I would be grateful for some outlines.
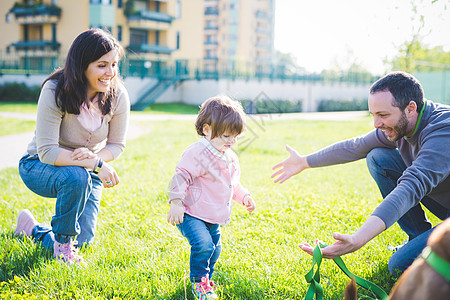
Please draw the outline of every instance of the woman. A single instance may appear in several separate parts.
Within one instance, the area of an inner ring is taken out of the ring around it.
[[[55,213],[51,221],[51,226],[38,224],[29,210],[24,210],[19,213],[15,233],[32,237],[46,247],[54,249],[54,257],[70,264],[83,261],[75,246],[88,245],[93,242],[102,191],[102,187],[111,188],[119,183],[119,177],[109,162],[117,158],[124,151],[129,115],[129,97],[118,75],[118,62],[123,54],[123,49],[111,35],[100,29],[91,29],[80,34],[74,41],[69,51],[64,68],[57,70],[44,81],[38,103],[35,135],[19,164],[19,173],[26,186],[35,193],[44,197],[56,198]]]

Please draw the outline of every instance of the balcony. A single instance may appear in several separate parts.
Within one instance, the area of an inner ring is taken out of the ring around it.
[[[18,50],[42,50],[46,49],[57,50],[59,49],[61,44],[60,43],[55,41],[37,40],[30,40],[28,41],[21,41],[14,43],[13,42],[10,46],[14,47]]]
[[[256,14],[256,18],[263,19],[271,19],[271,17],[268,13],[261,11],[257,11]]]
[[[205,26],[204,28],[205,32],[207,30],[215,30],[215,31],[219,30],[219,26]]]
[[[217,8],[206,8],[204,14],[207,15],[219,15],[219,9]]]
[[[267,28],[259,27],[258,26],[255,30],[256,33],[259,34],[266,35],[270,35],[272,32],[272,30]]]
[[[130,27],[134,28],[160,30],[168,30],[172,21],[174,18],[168,14],[155,11],[142,10],[128,16],[128,22]]]
[[[31,6],[21,5],[16,4],[10,11],[10,13],[14,14],[17,22],[21,24],[34,24],[51,23],[55,23],[59,20],[61,13],[61,8],[54,5],[39,5]]]
[[[204,41],[204,45],[212,45],[217,46],[219,44],[218,41]]]
[[[143,53],[141,52],[147,53],[166,54],[170,54],[176,49],[172,49],[166,46],[150,44],[142,44],[138,45],[130,45],[126,48],[130,51],[138,52]]]
[[[212,56],[206,55],[208,56],[204,56],[203,59],[206,60],[210,60],[217,61],[220,59],[216,56]]]

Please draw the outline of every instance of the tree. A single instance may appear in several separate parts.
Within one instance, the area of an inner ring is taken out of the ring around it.
[[[411,39],[406,41],[399,46],[399,54],[396,56],[389,62],[393,70],[400,70],[412,73],[423,71],[439,71],[450,68],[450,52],[446,52],[442,46],[437,46],[433,48],[428,48],[423,42],[423,38],[429,34],[429,32],[425,33],[423,32],[425,27],[425,17],[420,13],[417,1],[412,0],[410,1],[413,13],[411,20],[413,35]],[[432,5],[440,1],[437,0],[433,0]],[[444,5],[444,9],[446,10],[446,5]]]

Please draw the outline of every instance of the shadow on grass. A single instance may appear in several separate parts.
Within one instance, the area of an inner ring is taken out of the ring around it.
[[[13,232],[9,232],[5,233],[0,233],[0,282],[12,280],[15,276],[20,277],[27,276],[31,270],[32,270],[52,259],[52,253],[48,250],[35,243],[32,239],[25,237],[18,237],[13,234]]]

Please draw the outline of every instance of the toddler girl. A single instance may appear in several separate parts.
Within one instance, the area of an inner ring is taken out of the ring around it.
[[[229,223],[233,200],[246,206],[248,211],[252,212],[255,208],[255,204],[250,194],[239,182],[240,172],[238,157],[230,148],[236,143],[236,137],[244,131],[245,123],[245,114],[239,102],[231,100],[228,96],[216,96],[205,101],[201,106],[195,125],[197,133],[202,137],[199,141],[189,146],[185,151],[176,167],[176,171],[172,178],[169,194],[169,201],[171,205],[168,215],[168,222],[177,226],[180,231],[187,239],[191,246],[190,265],[190,278],[193,283],[193,293],[199,299],[217,299],[213,288],[214,284],[211,279],[221,251],[220,226]]]

